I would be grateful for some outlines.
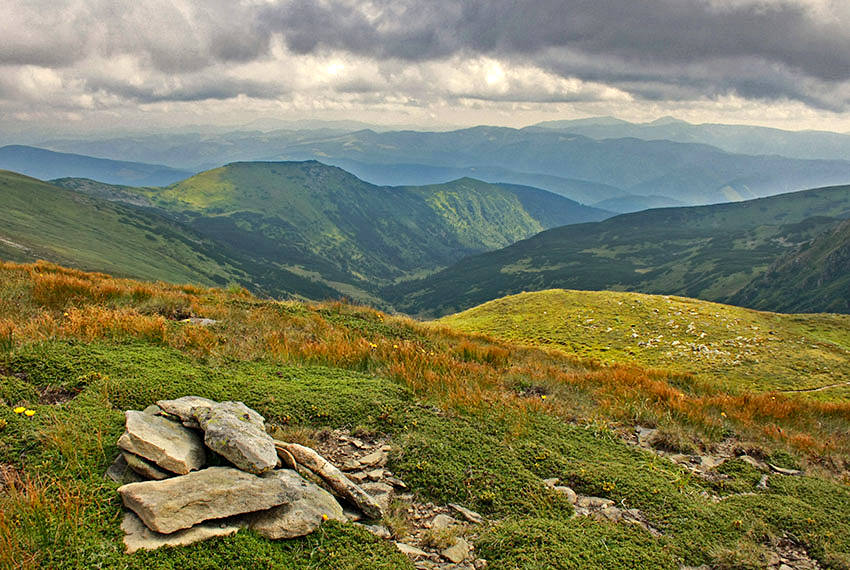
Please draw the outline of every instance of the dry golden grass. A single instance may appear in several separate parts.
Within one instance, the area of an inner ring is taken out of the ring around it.
[[[733,433],[742,439],[773,447],[791,449],[824,463],[845,466],[850,455],[850,404],[807,401],[774,393],[734,395],[689,376],[631,365],[605,364],[582,360],[555,351],[520,346],[383,313],[372,309],[338,302],[309,305],[260,301],[244,291],[230,292],[195,287],[145,283],[72,270],[45,263],[26,265],[2,263],[0,267],[0,336],[18,344],[53,338],[72,338],[86,341],[140,339],[169,346],[206,359],[267,360],[333,366],[391,377],[446,408],[474,409],[498,404],[520,413],[535,411],[557,415],[567,421],[596,422],[627,426],[636,424],[677,426],[709,446]],[[216,319],[220,322],[210,328],[175,321],[190,315]]]

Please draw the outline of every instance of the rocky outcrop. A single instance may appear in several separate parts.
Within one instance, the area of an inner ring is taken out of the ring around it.
[[[201,524],[188,529],[168,534],[157,533],[149,529],[138,516],[131,512],[126,512],[121,527],[125,534],[124,541],[127,554],[142,550],[154,550],[164,546],[185,546],[215,537],[232,535],[243,526],[237,522],[214,522]]]

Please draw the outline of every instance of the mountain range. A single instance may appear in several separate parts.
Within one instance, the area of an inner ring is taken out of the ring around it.
[[[316,160],[343,168],[376,185],[421,185],[447,182],[464,176],[491,182],[506,182],[543,188],[580,202],[620,213],[652,207],[705,204],[742,200],[850,181],[850,156],[843,145],[847,135],[770,130],[764,137],[761,128],[730,125],[708,126],[669,121],[647,126],[607,121],[583,121],[516,129],[485,126],[442,132],[319,129],[142,136],[94,140],[46,140],[44,146],[61,151],[163,164],[196,172],[236,161],[291,161]],[[748,141],[772,140],[767,134],[778,140],[798,141],[761,147]],[[674,140],[658,140],[676,128],[686,133]],[[717,130],[724,136],[698,135]],[[791,157],[778,155],[786,148]]]

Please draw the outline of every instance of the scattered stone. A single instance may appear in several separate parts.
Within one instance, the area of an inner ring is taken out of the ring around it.
[[[125,534],[123,541],[126,548],[126,553],[130,554],[142,549],[147,550],[154,550],[164,546],[183,546],[193,544],[213,537],[226,536],[236,533],[241,527],[237,522],[213,522],[201,524],[188,529],[168,534],[157,533],[147,528],[140,518],[131,512],[126,512],[121,527]]]
[[[145,479],[162,480],[174,476],[174,474],[170,472],[161,469],[154,464],[140,457],[126,451],[121,453],[128,467],[133,471]]]
[[[349,438],[348,441],[355,447],[359,449],[368,449],[368,446],[361,441],[360,439],[354,438]]]
[[[388,460],[387,453],[379,450],[360,458],[359,463],[360,467],[381,467],[385,466]]]
[[[564,494],[570,503],[576,504],[578,497],[575,491],[569,487],[563,486],[556,486],[552,488],[558,492]]]
[[[167,534],[190,527],[207,520],[224,518],[234,515],[268,509],[295,500],[298,494],[289,484],[290,480],[285,473],[274,472],[261,477],[229,467],[210,467],[200,471],[159,481],[150,481],[127,484],[118,489],[125,506],[134,511],[152,531]]]
[[[456,504],[449,504],[449,506],[456,511],[468,521],[474,524],[484,524],[484,518],[479,514],[460,505]]]
[[[142,479],[137,473],[130,468],[122,453],[119,453],[118,455],[106,471],[104,476],[115,482],[123,485],[124,484],[141,481]]]
[[[210,326],[215,325],[218,321],[215,319],[206,318],[198,317],[189,317],[180,321],[181,323],[185,323],[192,324],[200,326]]]
[[[368,480],[368,474],[364,472],[355,472],[353,473],[347,473],[347,477],[352,481],[359,484],[364,482]]]
[[[180,474],[185,474],[204,466],[206,459],[205,447],[197,434],[175,422],[159,416],[154,416],[137,411],[125,411],[127,431],[118,439],[118,446],[124,450],[149,460],[166,470]]]
[[[220,454],[238,468],[253,474],[261,474],[271,470],[278,465],[278,458],[273,439],[265,432],[263,418],[239,402],[225,402],[209,408],[193,408],[194,417],[204,431],[204,442],[208,448]]]
[[[151,404],[144,409],[143,412],[144,413],[151,415],[161,415],[163,411],[160,407],[155,404]]]
[[[422,558],[426,558],[430,555],[428,553],[420,549],[410,545],[400,542],[396,542],[395,545],[398,549],[400,551],[407,556],[414,559]]]
[[[469,555],[471,548],[470,544],[462,538],[457,538],[452,546],[442,551],[441,555],[445,558],[456,564],[463,562]]]
[[[392,476],[386,476],[385,481],[395,487],[402,489],[408,489],[407,485],[400,479],[396,477]]]
[[[590,496],[579,496],[576,503],[580,507],[591,509],[604,509],[614,505],[614,501],[608,499]]]
[[[560,480],[558,477],[554,478],[544,479],[543,482],[546,486],[551,487],[553,488],[559,484]]]
[[[360,526],[375,536],[382,539],[388,539],[392,536],[390,531],[385,526],[381,525],[370,525],[360,524]]]
[[[361,465],[359,461],[355,459],[350,459],[345,461],[341,467],[341,471],[355,471],[360,469]]]
[[[367,482],[362,485],[362,489],[371,496],[374,502],[385,512],[388,508],[394,492],[393,486],[380,482]]]
[[[773,471],[780,474],[790,476],[801,476],[804,474],[803,471],[792,469],[784,468],[768,463],[768,467]]]
[[[166,414],[178,417],[185,427],[200,428],[192,413],[193,408],[213,407],[217,402],[206,398],[195,396],[185,396],[180,398],[172,400],[163,400],[157,401],[156,405]]]
[[[280,470],[274,472],[275,476],[297,495],[294,500],[268,510],[250,515],[248,519],[250,527],[261,535],[273,540],[297,537],[312,533],[326,520],[346,521],[342,508],[330,493],[312,483],[305,480],[293,470]]]
[[[758,489],[767,489],[768,487],[769,476],[766,474],[761,477],[761,478],[757,486]]]
[[[380,468],[367,472],[366,474],[369,480],[374,481],[378,481],[382,479],[384,474],[384,470]]]
[[[435,530],[443,530],[447,529],[452,526],[459,524],[459,521],[448,515],[444,514],[438,514],[430,523],[431,528]]]

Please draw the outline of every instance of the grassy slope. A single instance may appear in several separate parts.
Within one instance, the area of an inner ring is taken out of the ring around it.
[[[51,266],[0,266],[0,339],[0,464],[12,484],[0,493],[0,566],[68,568],[93,565],[106,567],[411,568],[393,547],[352,526],[331,524],[307,539],[269,542],[247,531],[188,547],[126,556],[120,552],[120,507],[115,487],[101,476],[116,452],[115,441],[122,431],[122,409],[143,407],[157,398],[194,394],[243,400],[283,429],[340,427],[387,432],[395,442],[390,465],[423,500],[464,503],[493,519],[475,545],[491,568],[666,568],[723,561],[739,551],[757,561],[770,541],[790,532],[824,565],[850,569],[850,487],[812,466],[818,463],[846,470],[850,456],[850,408],[778,398],[774,401],[737,397],[677,376],[613,366],[604,368],[560,355],[477,338],[352,306],[260,302],[247,295],[113,280]],[[610,426],[631,429],[635,422],[682,430],[705,445],[731,436],[771,457],[789,452],[813,470],[805,477],[770,476],[768,490],[755,489],[760,475],[738,461],[725,468],[728,479],[712,484],[657,456],[625,443]],[[569,517],[571,507],[542,483],[545,477],[559,477],[582,493],[605,496],[640,510],[665,536],[656,538],[636,527]],[[159,315],[176,307],[220,320],[212,329],[170,322]],[[59,406],[39,403],[39,394],[49,386],[80,391],[74,399]],[[37,410],[32,419],[12,413],[16,404]],[[702,495],[705,491],[726,497],[718,503]],[[782,430],[762,430],[772,423]]]
[[[510,341],[553,348],[606,362],[630,362],[692,374],[705,381],[722,383],[726,389],[734,391],[804,390],[839,384],[831,389],[806,393],[811,397],[823,399],[850,399],[850,315],[787,315],[762,312],[686,298],[631,293],[549,290],[506,297],[442,319],[442,323],[464,331],[485,333]]]
[[[433,276],[385,290],[385,295],[399,310],[444,314],[464,309],[508,294],[556,287],[593,290],[610,289],[681,295],[719,301],[727,299],[767,269],[770,264],[796,244],[808,241],[837,224],[835,217],[850,217],[850,185],[794,193],[740,203],[698,207],[652,210],[619,216],[597,223],[568,226],[550,230],[501,250],[469,258]]]
[[[27,261],[42,259],[86,269],[142,278],[205,284],[239,283],[257,291],[282,297],[292,293],[318,299],[338,296],[338,292],[315,281],[294,274],[268,263],[256,261],[249,256],[225,247],[185,226],[149,210],[114,203],[68,190],[15,173],[0,171],[0,191],[4,206],[0,214],[0,259]],[[135,189],[127,187],[112,187],[112,192],[129,193]]]
[[[299,163],[238,163],[208,171],[164,189],[141,189],[156,204],[173,212],[188,212],[194,228],[223,240],[235,249],[255,251],[269,260],[315,271],[332,281],[345,281],[361,286],[395,279],[411,273],[437,269],[472,253],[499,248],[553,226],[590,217],[597,218],[599,213],[553,194],[528,188],[501,186],[468,179],[433,186],[396,188],[373,186],[340,169],[313,162]]]
[[[801,312],[817,310],[850,313],[850,221],[845,221],[832,231],[825,232],[810,243],[785,255],[774,263],[765,274],[748,285],[730,300],[735,303],[758,308],[771,307],[776,310]]]
[[[209,242],[164,218],[141,211],[89,198],[16,173],[0,171],[0,193],[3,203],[0,213],[0,237],[19,245],[0,241],[0,257],[16,260],[46,259],[83,268],[154,279],[212,284],[217,282],[222,284],[234,279],[235,272],[219,259],[211,257],[213,249]]]

